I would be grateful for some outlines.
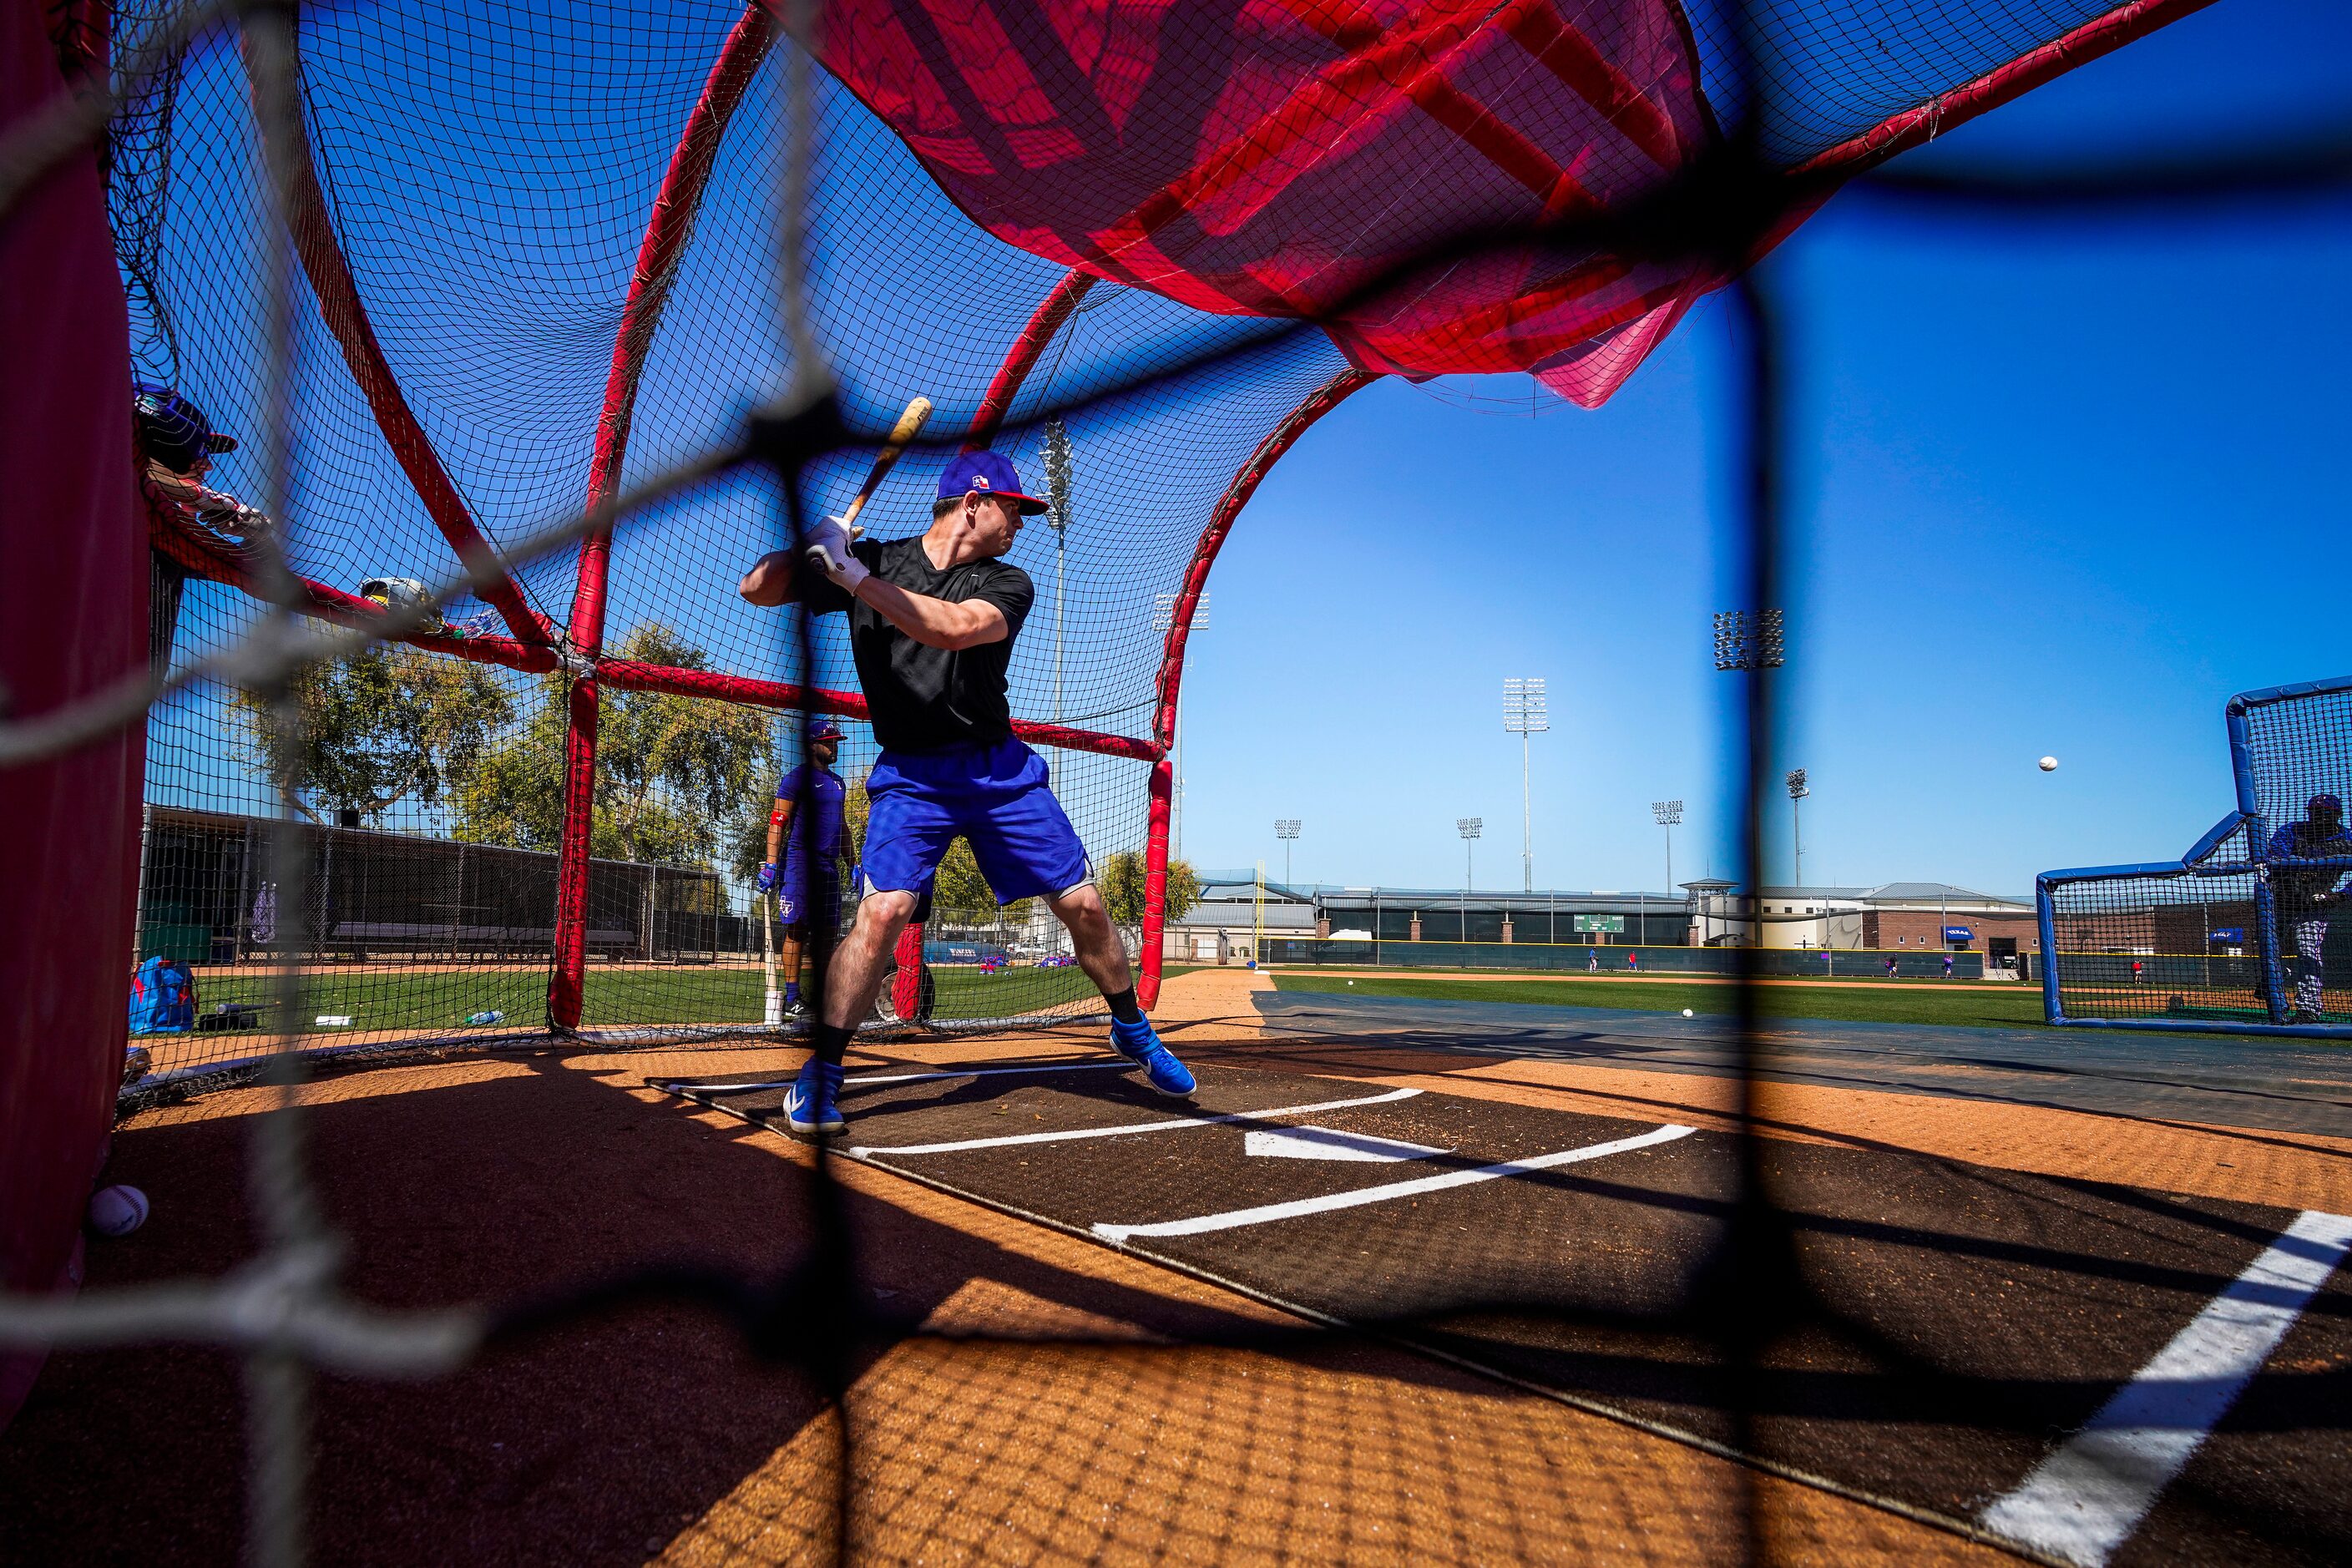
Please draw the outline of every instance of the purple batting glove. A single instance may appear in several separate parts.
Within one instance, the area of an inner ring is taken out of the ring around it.
[[[764,895],[774,891],[777,879],[777,868],[772,862],[760,866],[756,880],[757,892]]]

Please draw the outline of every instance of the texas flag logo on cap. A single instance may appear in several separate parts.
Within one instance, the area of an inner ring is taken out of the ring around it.
[[[975,450],[960,454],[947,465],[939,484],[938,499],[948,500],[976,492],[1015,501],[1021,512],[1031,516],[1047,511],[1048,502],[1023,493],[1018,474],[1010,459],[992,451]]]

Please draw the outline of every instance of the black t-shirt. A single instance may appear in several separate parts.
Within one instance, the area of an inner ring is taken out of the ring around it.
[[[1000,608],[1009,626],[1005,638],[958,651],[929,647],[905,635],[877,611],[812,569],[802,573],[803,603],[811,614],[848,612],[853,657],[878,742],[887,750],[921,752],[965,743],[992,744],[1011,734],[1006,675],[1012,649],[1034,599],[1034,586],[1026,572],[998,558],[967,562],[942,572],[933,568],[919,536],[889,541],[857,540],[852,551],[873,574],[912,593],[950,602],[982,599]]]

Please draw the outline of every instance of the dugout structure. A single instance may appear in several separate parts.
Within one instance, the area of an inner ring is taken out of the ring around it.
[[[2318,795],[2344,796],[2352,781],[2352,677],[2241,693],[2229,700],[2224,715],[2238,805],[2176,861],[2054,870],[2037,878],[2046,1016],[2052,1024],[2080,1026],[2270,1033],[2352,1038],[2352,913],[2324,895],[2352,872],[2352,854],[2326,858],[2274,853],[2273,840]]]

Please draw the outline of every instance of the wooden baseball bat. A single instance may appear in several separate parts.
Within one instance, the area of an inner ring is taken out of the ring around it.
[[[909,402],[889,433],[865,481],[842,515],[853,538],[861,532],[856,521],[863,509],[910,443],[916,438],[934,407],[930,399],[919,395]]]
[[[782,994],[778,984],[777,967],[772,916],[775,912],[771,895],[757,894],[753,901],[761,930],[763,954],[764,995],[763,1024],[772,1027],[782,1024]]]

